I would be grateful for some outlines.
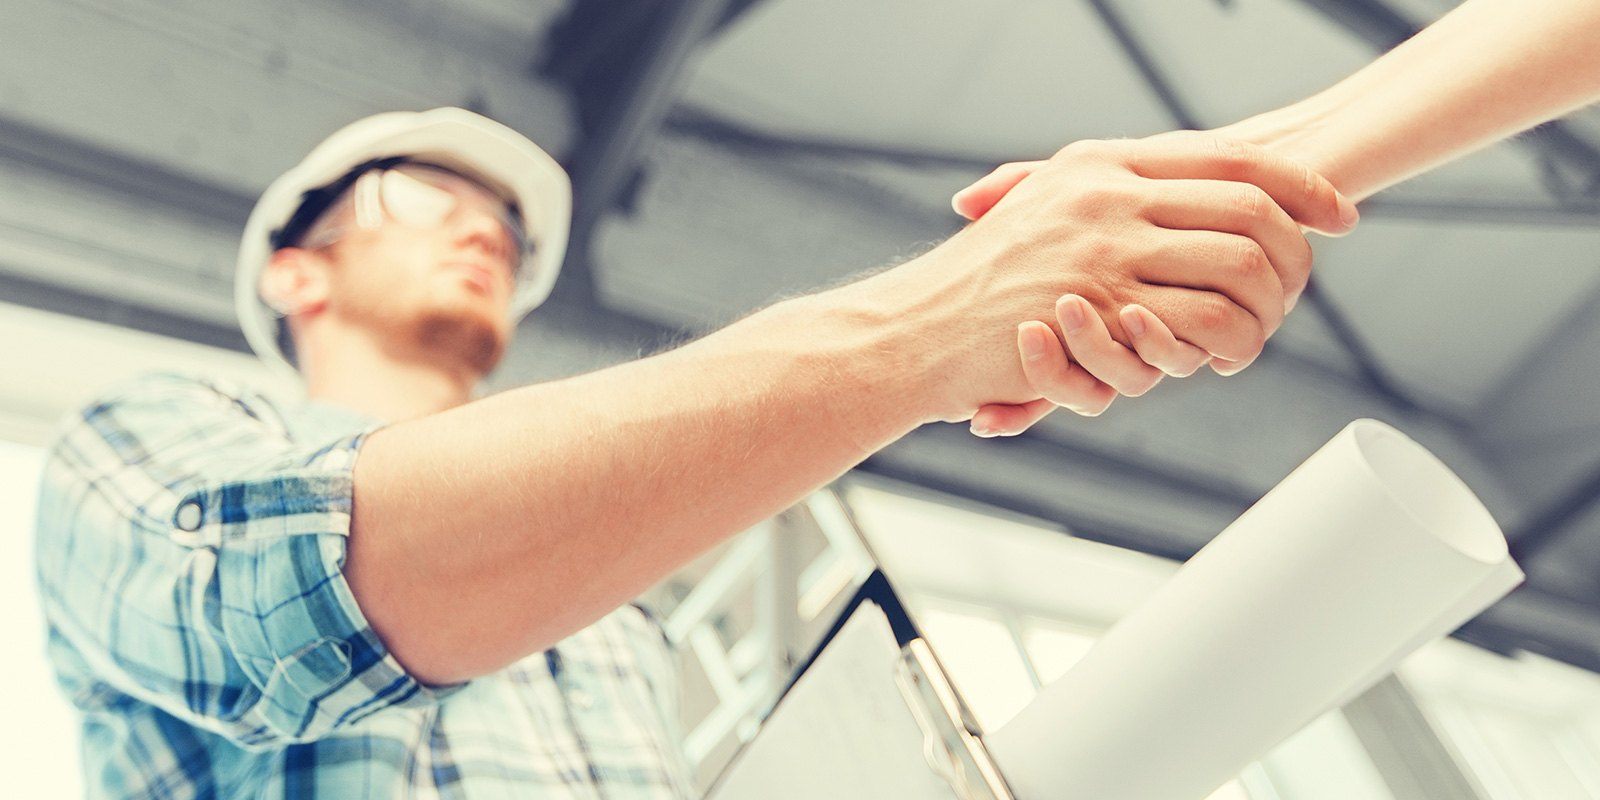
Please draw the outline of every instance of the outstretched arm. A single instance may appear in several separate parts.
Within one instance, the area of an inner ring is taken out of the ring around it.
[[[1502,139],[1600,100],[1600,3],[1595,0],[1469,0],[1424,30],[1340,83],[1301,102],[1222,128],[1218,134],[1260,143],[1310,166],[1331,180],[1345,195],[1357,200]]]
[[[1219,136],[1257,143],[1301,163],[1329,179],[1347,197],[1356,200],[1517,133],[1600,100],[1600,0],[1468,0],[1428,28],[1339,83],[1303,101],[1215,130]],[[1155,314],[1134,305],[1121,311],[1123,348],[1103,344],[1090,359],[1071,351],[1076,362],[1060,368],[1086,372],[1129,395],[1146,391],[1164,374],[1182,376],[1194,371],[1212,355],[1176,336]],[[1030,174],[1037,161],[1004,165],[954,197],[957,212],[975,220]],[[1025,405],[987,405],[973,418],[973,429],[986,435],[1013,435],[1022,432],[1054,409],[1048,402]],[[1065,372],[1030,377],[1042,394]],[[1238,372],[1245,364],[1220,362],[1213,365],[1223,375]]]

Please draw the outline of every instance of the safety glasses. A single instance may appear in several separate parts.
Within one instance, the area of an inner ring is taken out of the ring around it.
[[[391,223],[423,231],[462,223],[465,215],[481,214],[498,222],[494,234],[488,237],[493,256],[504,260],[513,275],[513,295],[533,278],[533,247],[525,233],[521,218],[502,198],[481,185],[444,168],[418,163],[402,163],[388,167],[372,169],[358,176],[353,184],[326,210],[298,246],[315,250],[333,245],[355,230],[376,230]]]

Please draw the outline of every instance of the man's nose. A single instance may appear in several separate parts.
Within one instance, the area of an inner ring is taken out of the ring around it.
[[[514,248],[509,240],[502,221],[494,215],[479,209],[463,208],[455,215],[457,219],[453,220],[453,230],[457,243],[463,246],[475,247],[490,255],[498,257],[509,268],[513,266],[512,261],[515,257]]]

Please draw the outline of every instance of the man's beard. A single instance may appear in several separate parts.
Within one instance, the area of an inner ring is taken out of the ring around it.
[[[437,358],[450,364],[466,366],[481,375],[486,375],[501,361],[507,343],[495,324],[462,308],[437,308],[427,310],[416,319],[411,327],[415,344],[421,352],[432,354]]]

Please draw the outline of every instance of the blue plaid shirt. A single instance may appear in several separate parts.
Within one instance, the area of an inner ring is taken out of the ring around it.
[[[284,410],[263,396],[220,383],[165,375],[143,378],[108,394],[70,420],[46,459],[38,517],[37,566],[53,662],[62,686],[83,717],[83,759],[90,798],[122,798],[678,798],[691,793],[676,733],[674,662],[658,627],[641,608],[627,605],[553,647],[489,676],[451,687],[427,687],[406,673],[369,628],[342,574],[351,508],[351,467],[374,422],[316,403]]]

